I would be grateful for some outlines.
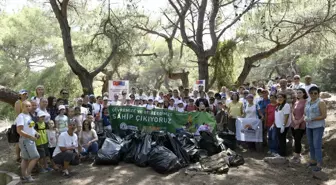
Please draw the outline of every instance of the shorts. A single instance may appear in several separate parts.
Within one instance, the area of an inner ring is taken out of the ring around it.
[[[48,145],[48,143],[40,145],[37,146],[37,150],[41,158],[45,157],[50,156]]]
[[[53,157],[53,160],[55,164],[62,165],[65,163],[63,162],[70,162],[74,160],[76,156],[76,155],[77,154],[72,151],[68,151],[70,150],[63,152],[62,152]]]
[[[21,158],[25,160],[30,160],[40,158],[40,156],[37,150],[37,148],[35,142],[29,139],[22,137],[20,137],[19,142],[19,146],[21,150]]]
[[[48,148],[51,160],[53,157],[52,158],[53,154],[53,153],[56,147],[51,147],[53,148]]]

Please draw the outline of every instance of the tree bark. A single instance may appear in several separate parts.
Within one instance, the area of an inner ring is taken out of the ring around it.
[[[15,103],[18,99],[19,95],[18,93],[14,91],[9,88],[0,85],[0,101],[3,102],[7,103],[13,106],[13,108]]]
[[[208,67],[209,69],[208,59],[207,59],[204,57],[198,57],[198,66],[199,80],[205,80],[205,91],[208,91],[209,77],[209,72]]]
[[[86,95],[94,94],[93,83],[93,76],[89,75],[85,75],[86,74],[82,75],[79,75],[78,77],[81,83],[83,89],[83,93]]]

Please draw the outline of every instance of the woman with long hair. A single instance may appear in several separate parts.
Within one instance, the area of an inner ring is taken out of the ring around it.
[[[97,140],[98,142],[98,137],[96,132],[92,127],[90,121],[86,120],[84,120],[82,125],[83,125],[82,131],[80,131],[78,137],[79,137],[79,141],[80,147],[81,145],[83,149],[81,153],[83,156],[87,156],[89,153],[89,157],[91,155],[95,156],[97,154],[98,150],[98,145]]]
[[[19,95],[18,99],[15,103],[15,107],[14,105],[15,109],[16,115],[20,115],[18,114],[22,113],[23,107],[23,102],[27,100],[28,98],[28,91],[24,89],[23,89],[19,91]]]
[[[57,111],[58,113],[56,105],[57,101],[56,97],[50,96],[46,99],[48,100],[47,110],[51,117],[51,121],[52,119],[55,123],[55,119],[57,115]]]
[[[286,136],[290,125],[291,115],[290,117],[291,111],[290,106],[287,102],[286,104],[286,94],[282,93],[279,93],[277,96],[277,100],[278,106],[276,107],[275,114],[275,125],[277,129],[277,133],[279,145],[279,155],[282,156],[286,156]]]
[[[313,167],[313,171],[321,171],[322,167],[322,140],[325,127],[325,120],[327,116],[327,109],[326,105],[324,101],[320,100],[319,96],[320,94],[320,90],[319,88],[314,86],[309,89],[309,93],[311,100],[306,103],[305,112],[306,130],[308,141],[310,152],[310,158],[309,167]]]
[[[308,97],[307,93],[304,88],[299,88],[296,90],[297,96],[297,100],[294,105],[293,107],[292,120],[291,128],[293,137],[294,137],[294,147],[295,145],[294,155],[292,159],[292,161],[296,163],[300,163],[302,145],[301,144],[301,140],[304,134],[306,126],[305,124],[306,124],[304,120],[304,112],[306,101]]]
[[[233,92],[231,97],[232,103],[231,101],[228,105],[228,118],[229,116],[228,125],[228,129],[235,133],[236,133],[236,119],[243,116],[243,103],[239,101],[239,94],[237,92]]]

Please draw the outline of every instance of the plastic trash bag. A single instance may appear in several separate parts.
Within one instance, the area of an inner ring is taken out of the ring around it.
[[[155,146],[151,151],[149,154],[148,158],[148,162],[149,166],[153,168],[156,172],[164,174],[165,173],[173,172],[178,170],[182,167],[177,156],[171,151],[165,147],[163,146]]]
[[[164,142],[164,146],[170,150],[178,157],[180,164],[184,167],[190,164],[190,159],[189,155],[186,150],[182,147],[182,145],[175,136],[171,136],[170,134],[166,134],[166,141]]]
[[[135,158],[137,153],[138,147],[138,145],[141,145],[141,141],[138,133],[133,133],[127,136],[126,137],[123,143],[123,146],[121,150],[122,156],[122,160],[123,158],[124,162],[131,163],[135,163]]]
[[[221,151],[221,147],[219,147],[219,146],[216,139],[215,138],[210,132],[204,131],[202,131],[200,132],[201,138],[199,142],[199,145],[201,149],[203,149],[207,151],[209,156],[211,156],[220,152]]]
[[[234,150],[236,149],[236,137],[234,133],[230,131],[222,131],[217,133],[218,137],[222,139],[223,141],[223,143],[226,147],[231,149]]]
[[[120,159],[120,151],[122,143],[122,140],[117,136],[114,138],[106,138],[102,147],[98,152],[95,160],[95,164],[98,165],[116,165],[119,163]]]
[[[137,152],[135,156],[135,164],[138,166],[142,167],[146,167],[148,164],[148,154],[151,152],[152,136],[147,134],[140,139],[142,140],[141,144],[139,144],[137,148]]]
[[[245,162],[243,156],[242,156],[238,154],[235,154],[229,157],[229,165],[232,167],[237,167],[244,164]]]

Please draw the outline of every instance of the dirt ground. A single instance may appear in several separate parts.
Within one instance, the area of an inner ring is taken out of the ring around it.
[[[71,185],[75,184],[88,185],[95,184],[100,185],[111,184],[118,185],[116,184],[163,185],[178,184],[182,185],[193,184],[208,184],[215,185],[224,184],[228,185],[232,184],[239,185],[278,185],[282,184],[289,185],[336,185],[336,124],[335,110],[328,110],[327,126],[324,137],[323,151],[324,163],[324,171],[314,175],[310,170],[305,167],[305,160],[308,159],[308,152],[305,146],[303,164],[295,164],[289,163],[278,165],[265,163],[262,159],[267,155],[264,153],[259,153],[251,151],[241,150],[237,151],[245,157],[245,164],[237,168],[230,168],[229,173],[224,175],[206,174],[186,174],[184,169],[172,174],[166,175],[162,175],[157,173],[149,167],[145,168],[138,167],[133,164],[120,163],[118,166],[95,166],[89,163],[83,163],[72,168],[72,176],[67,178],[63,177],[59,172],[53,172],[45,174],[39,174],[35,176],[37,181],[31,184],[42,185],[54,185],[58,184]],[[14,162],[15,157],[14,146],[7,143],[7,140],[3,131],[11,123],[4,121],[0,123],[0,170],[10,171],[19,174],[19,165]]]

